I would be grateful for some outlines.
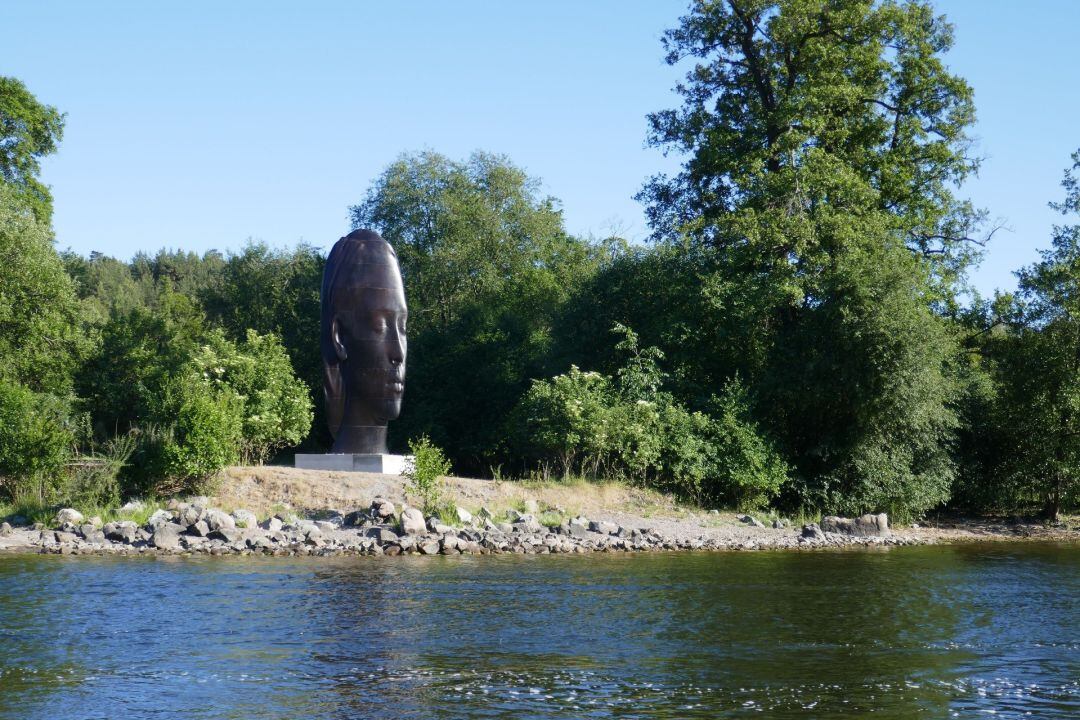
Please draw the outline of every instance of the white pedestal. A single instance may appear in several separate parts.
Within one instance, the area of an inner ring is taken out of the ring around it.
[[[371,454],[344,453],[340,454],[295,454],[294,467],[303,469],[345,471],[377,473],[393,475],[401,475],[405,471],[407,458],[411,460],[411,456],[384,454]]]

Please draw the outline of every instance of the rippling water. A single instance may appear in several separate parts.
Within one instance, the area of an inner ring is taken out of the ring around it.
[[[0,718],[324,718],[579,718],[854,717],[873,710],[876,717],[969,717],[992,711],[999,717],[1077,718],[1080,709],[1080,547],[1046,545],[990,545],[803,553],[303,559],[0,556]]]

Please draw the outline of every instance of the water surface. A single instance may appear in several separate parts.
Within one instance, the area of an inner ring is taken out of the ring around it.
[[[446,718],[847,718],[873,711],[877,718],[970,717],[992,712],[998,717],[1077,718],[1080,709],[1080,546],[996,544],[992,545],[814,552],[301,559],[0,556],[0,718]]]

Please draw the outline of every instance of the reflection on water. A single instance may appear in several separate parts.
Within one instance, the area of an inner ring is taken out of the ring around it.
[[[304,559],[196,558],[72,558],[53,556],[0,556],[0,719],[75,717],[301,718],[578,718],[853,717],[873,710],[878,717],[967,717],[990,710],[998,717],[1080,717],[1080,548],[1048,545],[998,545],[802,553]]]

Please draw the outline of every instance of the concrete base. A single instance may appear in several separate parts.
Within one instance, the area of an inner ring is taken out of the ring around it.
[[[342,454],[295,454],[294,467],[303,469],[347,471],[377,473],[393,475],[402,475],[406,468],[406,462],[411,456],[384,454],[360,454],[344,453]]]

